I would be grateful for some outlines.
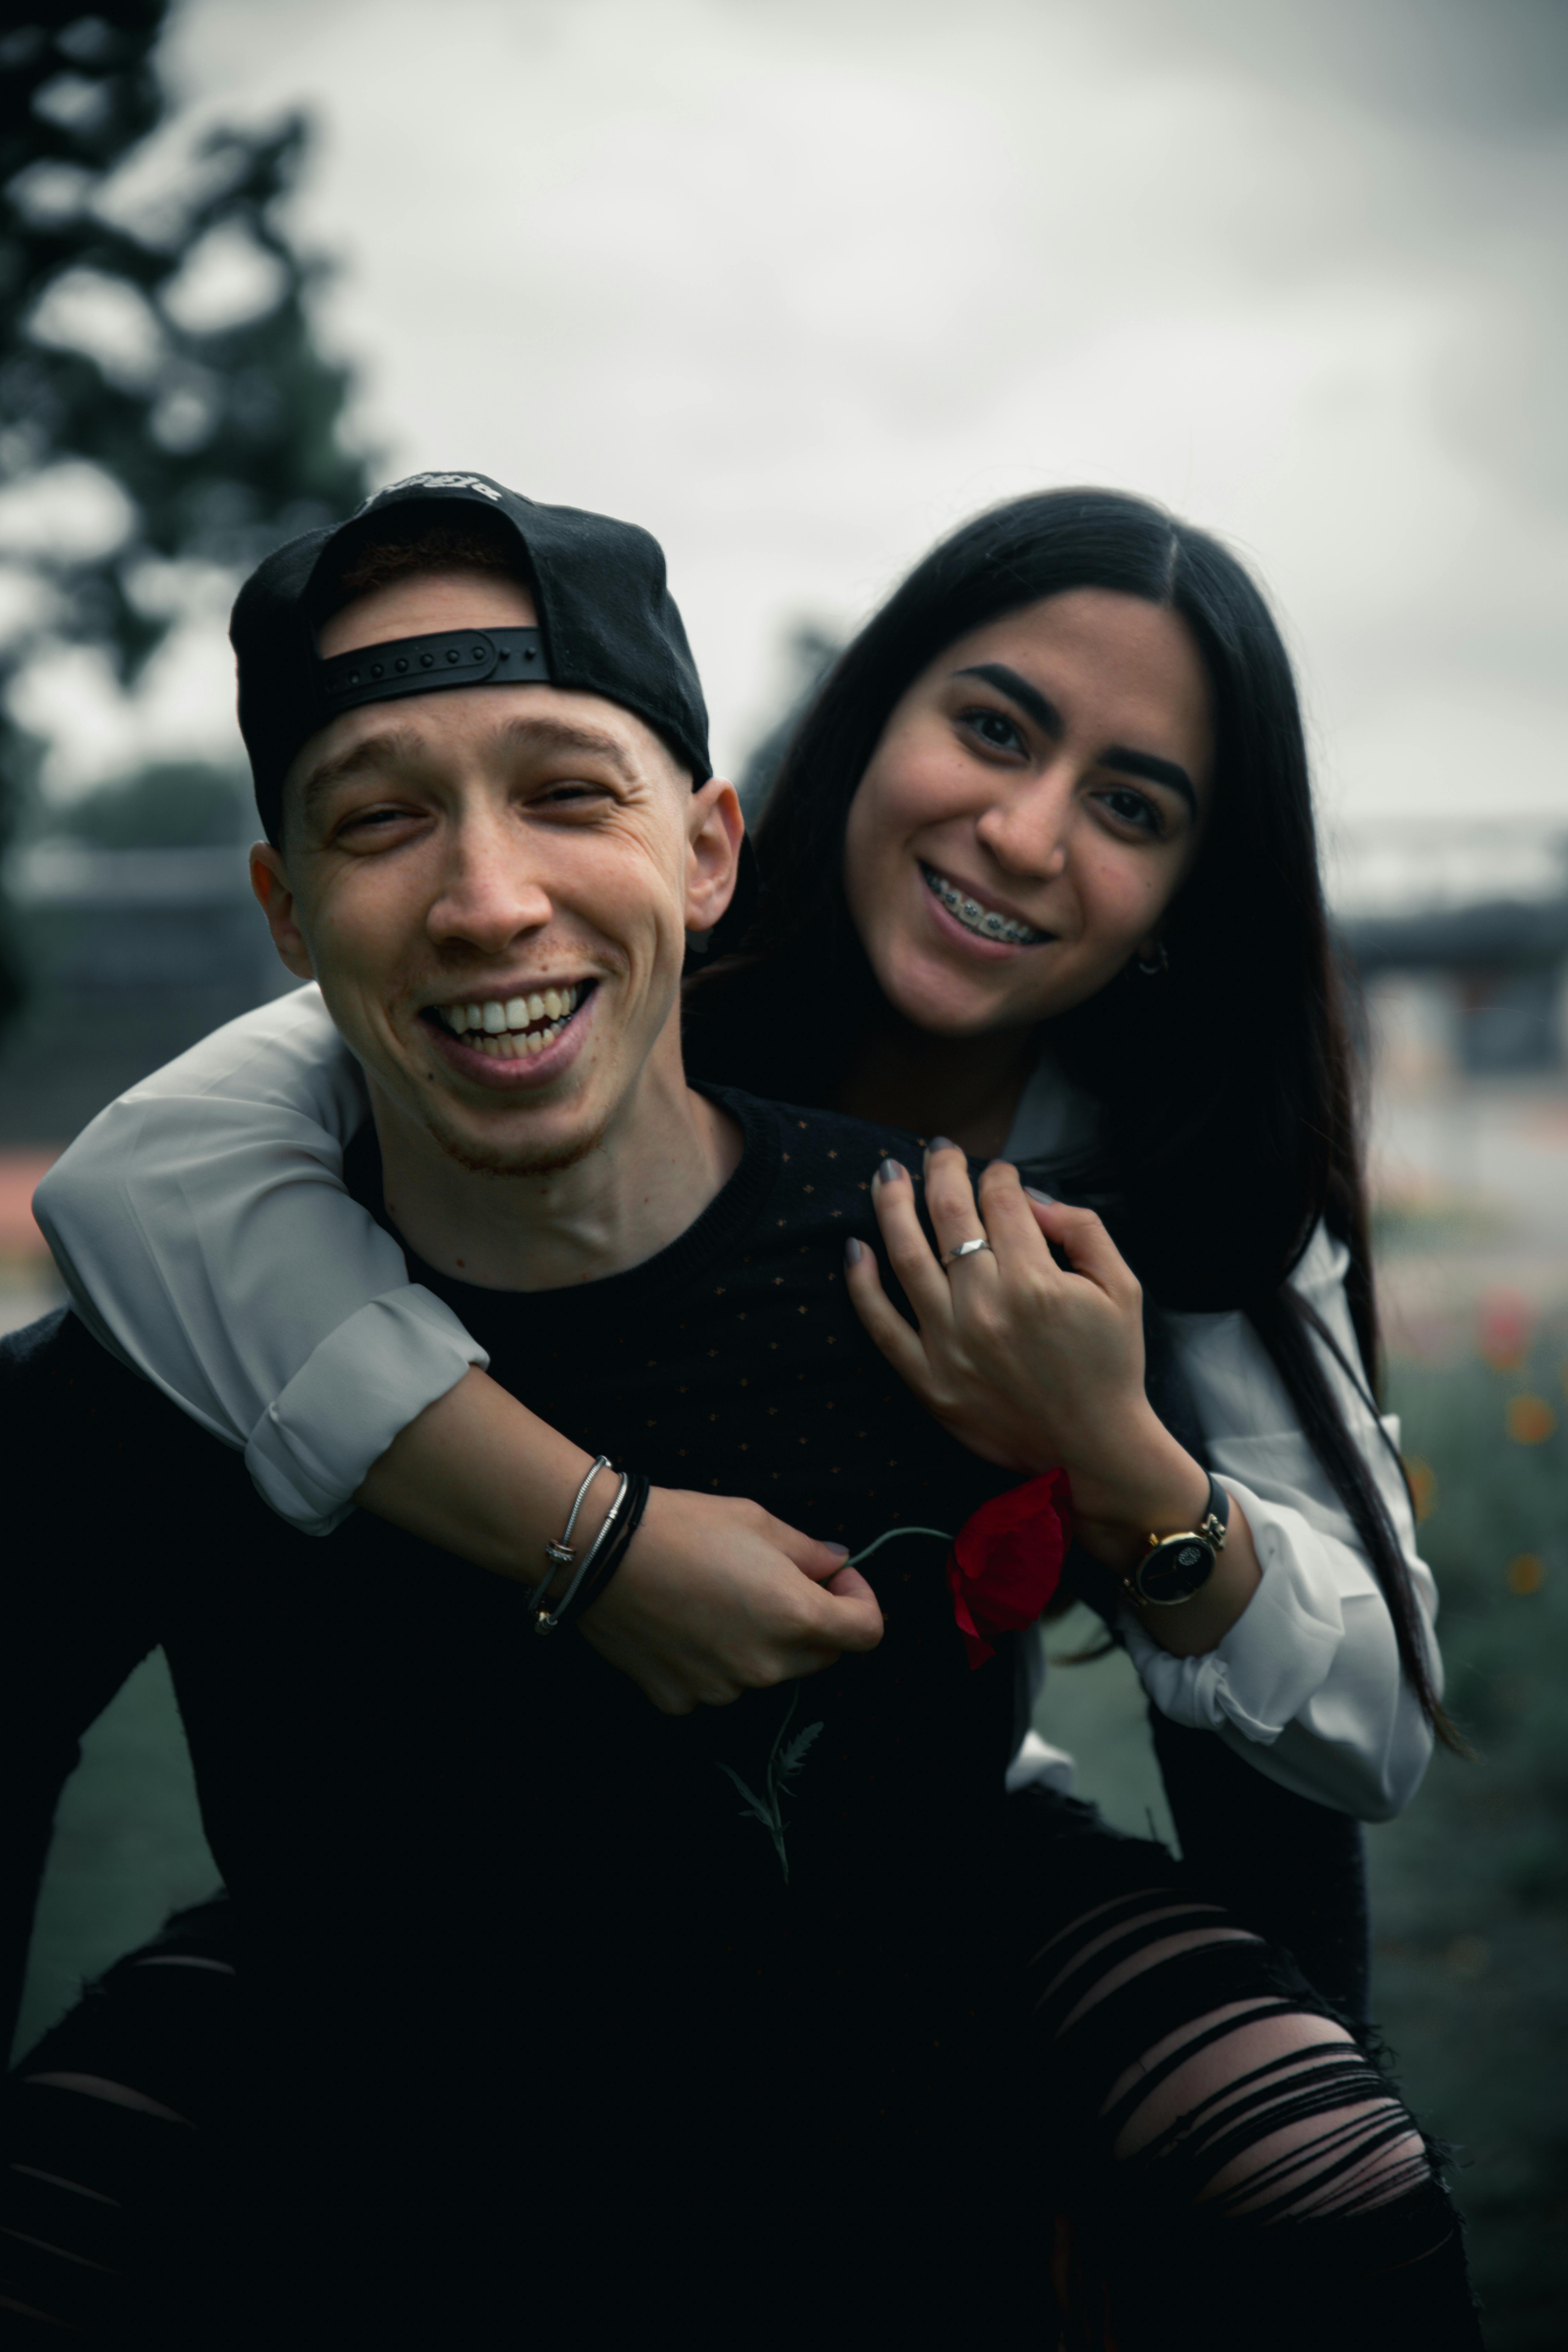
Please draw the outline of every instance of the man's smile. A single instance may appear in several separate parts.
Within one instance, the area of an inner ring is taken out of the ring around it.
[[[597,991],[597,981],[588,980],[498,995],[482,992],[425,1006],[419,1017],[449,1066],[494,1088],[540,1084],[562,1072],[574,1056],[585,1031],[588,1009]]]

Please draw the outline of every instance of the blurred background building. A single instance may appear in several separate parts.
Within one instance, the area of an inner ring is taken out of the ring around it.
[[[0,1323],[22,1322],[56,1295],[27,1204],[40,1170],[112,1093],[284,982],[246,888],[248,813],[223,629],[234,582],[268,545],[353,507],[373,483],[428,466],[479,467],[539,496],[630,514],[660,534],[710,693],[717,755],[758,805],[795,706],[824,661],[930,541],[978,506],[1042,484],[1099,480],[1155,496],[1238,547],[1285,619],[1310,708],[1335,918],[1363,993],[1391,1383],[1443,1593],[1453,1696],[1481,1760],[1438,1763],[1407,1819],[1374,1833],[1380,2012],[1417,2107],[1466,2153],[1461,2185],[1500,2352],[1568,2341],[1568,1732],[1557,1699],[1568,1663],[1568,461],[1561,389],[1568,368],[1568,16],[1560,0],[972,0],[960,17],[935,0],[450,0],[437,19],[415,0],[106,0],[89,8],[18,2],[0,32]],[[210,1874],[167,1691],[154,1664],[105,1717],[63,1810],[24,2032]],[[1084,1785],[1133,1828],[1159,1805],[1133,1694],[1115,1662],[1054,1675],[1047,1720],[1081,1756]]]

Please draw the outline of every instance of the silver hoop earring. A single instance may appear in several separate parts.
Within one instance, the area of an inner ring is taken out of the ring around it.
[[[1140,973],[1151,978],[1160,978],[1168,977],[1170,966],[1168,953],[1163,939],[1155,941],[1155,953],[1151,961],[1140,956],[1135,959],[1136,968]]]

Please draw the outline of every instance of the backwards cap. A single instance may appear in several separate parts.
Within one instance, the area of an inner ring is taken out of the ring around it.
[[[279,840],[283,778],[301,745],[342,709],[415,693],[502,682],[542,682],[602,697],[632,710],[660,735],[700,786],[710,774],[706,706],[680,617],[668,589],[662,550],[638,527],[574,509],[538,504],[477,473],[430,473],[408,478],[373,496],[348,522],[305,534],[270,554],[243,585],[234,608],[229,634],[237,657],[239,724],[251,761],[258,812],[269,840]],[[374,646],[327,661],[316,650],[317,627],[345,600],[336,583],[359,548],[385,537],[384,520],[395,511],[423,509],[434,521],[458,507],[477,507],[510,527],[537,607],[539,628],[458,630]]]

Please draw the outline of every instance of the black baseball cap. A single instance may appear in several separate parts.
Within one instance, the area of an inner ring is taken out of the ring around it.
[[[634,525],[576,509],[539,504],[476,472],[415,475],[376,493],[346,522],[304,534],[272,552],[243,585],[233,610],[229,635],[238,661],[238,722],[251,761],[258,814],[270,841],[279,841],[283,778],[301,745],[341,710],[373,701],[472,685],[542,682],[603,697],[633,711],[658,732],[700,786],[710,775],[706,705],[680,616],[668,589],[663,552],[650,534]],[[417,526],[416,509],[450,521],[453,508],[479,509],[510,528],[538,611],[538,628],[450,630],[322,659],[315,643],[318,626],[346,600],[338,583],[358,549]]]

